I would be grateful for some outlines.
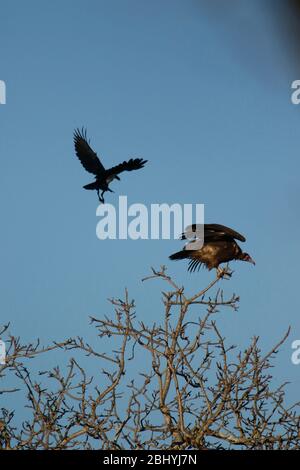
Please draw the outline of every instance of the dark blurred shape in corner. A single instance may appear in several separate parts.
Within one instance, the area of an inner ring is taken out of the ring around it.
[[[268,0],[270,10],[275,6],[278,11],[276,19],[276,22],[278,26],[279,34],[281,34],[283,38],[286,42],[287,52],[292,61],[293,69],[300,77],[300,0],[275,0],[277,1]]]
[[[223,37],[225,47],[229,47],[239,61],[257,73],[263,74],[265,79],[272,74],[281,72],[300,79],[300,0],[193,0],[194,11],[204,15],[209,22],[214,25],[215,32]]]

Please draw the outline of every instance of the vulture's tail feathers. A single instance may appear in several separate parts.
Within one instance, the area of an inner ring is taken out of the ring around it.
[[[179,260],[183,259],[188,258],[188,252],[184,250],[177,252],[169,256],[169,259],[172,260]]]

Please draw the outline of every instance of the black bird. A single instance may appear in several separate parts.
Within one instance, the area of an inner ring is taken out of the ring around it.
[[[194,224],[186,228],[185,232],[182,234],[181,239],[191,240],[185,246],[183,250],[173,254],[169,258],[173,260],[189,259],[188,271],[193,272],[198,269],[203,265],[209,270],[216,268],[219,276],[223,271],[219,268],[219,264],[228,262],[232,260],[239,260],[249,262],[255,265],[254,261],[248,253],[243,252],[235,240],[238,240],[242,242],[246,241],[245,237],[234,230],[225,226],[218,224],[204,224],[201,231],[201,226]],[[201,238],[201,233],[205,236]]]
[[[141,169],[148,161],[140,158],[131,159],[109,169],[105,169],[95,152],[91,148],[87,139],[86,130],[82,128],[82,130],[78,129],[74,130],[74,138],[75,152],[85,170],[95,175],[96,180],[93,182],[82,187],[85,189],[90,190],[96,190],[100,202],[104,203],[103,193],[107,191],[113,192],[109,187],[110,182],[115,179],[120,180],[118,174],[124,171],[129,171]],[[99,191],[102,191],[100,196]]]

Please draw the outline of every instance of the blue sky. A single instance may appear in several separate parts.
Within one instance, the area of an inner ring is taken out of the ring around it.
[[[72,134],[75,127],[86,125],[93,146],[108,167],[134,155],[150,160],[143,171],[123,175],[122,181],[113,183],[114,194],[108,194],[107,202],[116,203],[118,194],[127,194],[129,203],[205,203],[206,222],[222,223],[240,231],[248,238],[244,248],[258,262],[255,267],[246,263],[233,263],[234,275],[230,282],[221,281],[226,294],[239,293],[241,300],[239,313],[223,310],[218,319],[220,327],[228,341],[244,349],[254,335],[259,335],[263,350],[271,348],[291,325],[292,332],[276,363],[276,379],[290,382],[289,398],[298,399],[300,368],[290,362],[292,340],[300,339],[300,301],[298,295],[299,249],[299,108],[291,104],[291,82],[300,78],[282,32],[277,28],[279,13],[268,11],[268,1],[233,1],[229,7],[209,8],[207,2],[170,0],[56,1],[1,1],[0,77],[7,85],[7,105],[0,106],[1,276],[1,324],[11,321],[10,332],[28,341],[39,337],[46,343],[75,335],[91,338],[88,315],[100,316],[112,310],[106,298],[122,296],[125,285],[136,300],[138,318],[158,321],[162,316],[159,283],[141,284],[141,278],[149,273],[150,266],[167,265],[170,273],[191,292],[207,285],[215,274],[203,271],[192,276],[186,272],[186,263],[170,263],[167,256],[181,247],[180,241],[101,241],[96,238],[96,194],[81,188],[93,179],[83,169],[74,154]]]

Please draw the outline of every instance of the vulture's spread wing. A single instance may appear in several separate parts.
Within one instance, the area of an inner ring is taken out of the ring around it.
[[[147,162],[147,160],[144,160],[140,158],[135,158],[137,159],[131,159],[120,164],[107,170],[106,171],[106,175],[109,176],[114,176],[124,171],[131,171],[141,169]]]
[[[85,170],[95,175],[100,176],[105,173],[105,169],[99,159],[96,153],[92,149],[89,144],[87,140],[86,130],[82,129],[83,130],[76,129],[74,133],[74,140],[75,150],[76,154],[79,159]]]

